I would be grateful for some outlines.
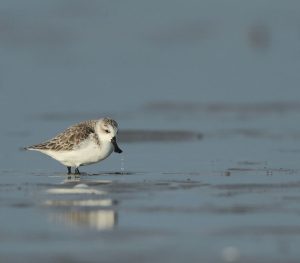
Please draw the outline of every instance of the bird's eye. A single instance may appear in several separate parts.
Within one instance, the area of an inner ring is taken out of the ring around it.
[[[110,133],[110,131],[106,129],[105,131],[106,133]]]

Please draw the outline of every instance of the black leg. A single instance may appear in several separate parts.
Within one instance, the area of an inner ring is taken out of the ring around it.
[[[68,166],[67,168],[68,170],[68,174],[71,174],[71,167]]]
[[[75,170],[75,174],[81,175],[80,174],[79,169],[77,167]]]

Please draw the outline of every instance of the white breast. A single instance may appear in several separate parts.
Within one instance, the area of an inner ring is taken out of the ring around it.
[[[106,158],[111,154],[113,150],[113,145],[109,142],[105,142],[101,143],[101,147],[92,140],[87,140],[78,147],[79,148],[69,151],[44,151],[44,153],[50,156],[60,162],[66,166],[77,167],[94,163],[96,163]]]

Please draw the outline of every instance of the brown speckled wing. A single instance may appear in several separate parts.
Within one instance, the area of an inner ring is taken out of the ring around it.
[[[57,136],[50,140],[39,144],[28,147],[28,149],[45,150],[62,151],[66,151],[71,150],[75,148],[82,142],[88,138],[92,134],[93,138],[97,138],[94,128],[95,126],[95,121],[86,121],[70,127],[63,132],[57,135]]]

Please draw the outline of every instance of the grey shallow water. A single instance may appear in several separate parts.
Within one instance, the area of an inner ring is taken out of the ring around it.
[[[299,257],[298,245],[300,232],[299,217],[300,210],[299,201],[300,197],[299,192],[300,184],[299,171],[283,171],[277,170],[270,174],[262,170],[254,171],[234,171],[230,176],[220,173],[166,173],[148,172],[117,174],[110,172],[93,175],[84,175],[80,180],[75,178],[67,179],[65,175],[16,173],[2,172],[0,193],[1,215],[0,220],[1,226],[0,253],[2,262],[72,262],[113,262],[121,260],[126,262],[135,261],[151,262],[156,261],[192,262],[200,259],[209,262],[224,261],[224,251],[232,247],[238,251],[238,257],[233,261],[254,262],[282,262],[288,257],[291,262],[296,262]]]
[[[213,126],[213,132],[203,129],[187,131],[172,130],[168,127],[161,130],[120,130],[120,144],[124,151],[123,155],[114,155],[101,164],[81,168],[83,175],[79,178],[65,176],[65,168],[48,158],[38,154],[15,150],[14,160],[21,159],[12,169],[1,170],[0,197],[1,214],[0,249],[1,262],[114,262],[118,261],[129,262],[135,261],[144,262],[193,262],[201,260],[207,262],[284,262],[297,262],[300,256],[298,246],[300,237],[299,212],[300,169],[298,163],[297,137],[288,136],[297,132],[293,118],[272,111],[264,116],[242,120],[230,114],[201,117],[182,116],[168,121],[169,125],[180,122],[193,126],[197,118],[201,118],[201,127]],[[282,136],[252,136],[252,134],[235,132],[241,126],[257,130],[264,129],[266,134],[276,132]],[[274,129],[261,124],[272,119],[285,125],[280,129]],[[151,121],[156,118],[154,113],[142,112],[136,118],[142,122],[145,115]],[[160,110],[158,120],[177,113],[173,110],[170,114]],[[30,141],[32,136],[21,135],[22,140]],[[220,125],[219,118],[227,119],[225,125]],[[300,113],[296,111],[291,113],[296,118]],[[25,159],[28,167],[21,167]],[[43,125],[42,119],[36,122]],[[183,114],[179,108],[178,114]]]
[[[0,263],[27,262],[201,262],[299,262],[300,222],[300,188],[299,141],[300,137],[299,40],[299,3],[295,1],[266,0],[262,1],[164,1],[26,1],[10,0],[0,2],[0,109],[1,127],[0,146]],[[21,151],[21,147],[40,142],[51,137],[74,122],[110,115],[118,121],[120,128],[119,145],[125,152],[121,155],[114,154],[102,163],[81,168],[82,178],[66,178],[66,168],[47,157],[37,153]]]

